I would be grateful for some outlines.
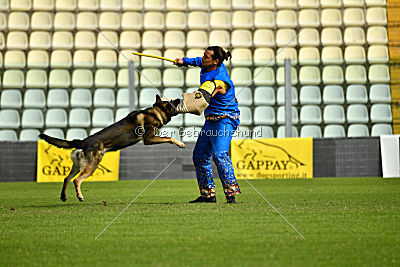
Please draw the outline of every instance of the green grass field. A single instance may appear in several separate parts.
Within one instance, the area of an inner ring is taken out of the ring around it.
[[[400,179],[364,178],[334,178],[328,179],[293,180],[249,180],[307,239],[302,239],[244,180],[239,181],[243,194],[237,198],[240,203],[236,205],[226,205],[219,181],[217,181],[217,204],[186,204],[198,195],[196,180],[157,180],[95,241],[96,237],[150,181],[91,182],[83,183],[85,202],[79,203],[75,196],[73,185],[68,188],[68,202],[62,203],[59,199],[61,183],[0,183],[0,262],[0,266],[31,265],[90,265],[103,266],[112,264],[117,265],[220,266],[224,265],[269,266],[303,266],[400,265]]]

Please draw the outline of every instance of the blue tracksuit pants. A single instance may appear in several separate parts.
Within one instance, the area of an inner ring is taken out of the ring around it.
[[[196,170],[196,174],[200,192],[203,197],[210,197],[215,196],[215,185],[211,165],[211,157],[212,157],[217,168],[220,179],[224,190],[225,196],[232,196],[240,193],[240,189],[235,176],[233,165],[228,153],[233,134],[236,130],[239,124],[239,119],[224,118],[216,121],[210,120],[206,120],[206,121],[197,140],[197,142],[193,152],[193,162]]]

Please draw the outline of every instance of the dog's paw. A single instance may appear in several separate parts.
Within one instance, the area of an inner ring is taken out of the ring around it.
[[[183,142],[179,141],[177,141],[176,145],[181,148],[185,148],[185,144]]]
[[[66,202],[67,198],[66,197],[62,198],[64,197],[60,197],[60,199],[62,202]]]

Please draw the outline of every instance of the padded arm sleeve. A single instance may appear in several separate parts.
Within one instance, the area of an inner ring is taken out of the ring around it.
[[[183,65],[187,66],[191,66],[200,67],[202,66],[202,59],[201,57],[191,58],[184,57],[183,59],[182,57],[183,63]]]

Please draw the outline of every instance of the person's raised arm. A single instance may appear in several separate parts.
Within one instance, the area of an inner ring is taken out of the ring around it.
[[[190,66],[201,67],[202,65],[202,59],[201,57],[191,58],[184,57],[182,58],[176,58],[175,61],[174,65],[177,65],[179,67],[186,66]]]

